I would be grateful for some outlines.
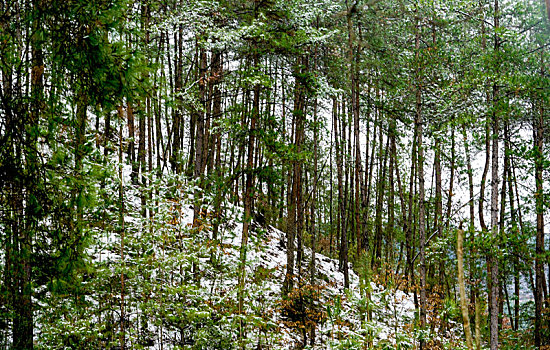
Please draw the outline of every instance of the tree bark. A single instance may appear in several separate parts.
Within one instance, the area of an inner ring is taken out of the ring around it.
[[[413,234],[413,229],[414,211],[415,211],[413,199],[414,199],[416,173],[418,172],[417,167],[418,160],[417,159],[417,153],[418,125],[415,124],[414,129],[413,144],[411,148],[411,154],[412,162],[409,183],[408,206],[408,216],[406,222],[405,240],[407,259],[405,275],[408,277],[407,286],[408,288],[413,281],[414,271],[413,253],[414,255]]]
[[[182,102],[181,97],[177,97],[177,102],[173,112],[172,130],[171,131],[172,138],[172,153],[170,157],[170,161],[172,169],[175,173],[181,173],[182,169],[181,162],[181,150],[182,146],[181,142],[182,136]],[[175,75],[174,82],[174,93],[181,93],[183,88],[183,27],[180,23],[177,33],[174,33],[174,40],[176,49],[174,61],[175,67],[174,71]],[[194,132],[193,124],[191,121],[190,132]],[[194,139],[194,135],[191,135],[191,146]],[[167,45],[169,48],[170,44],[168,38],[167,39]],[[190,156],[193,156],[192,152],[190,152]]]
[[[435,136],[435,155],[434,159],[435,177],[436,192],[435,197],[435,213],[434,224],[437,234],[439,238],[443,238],[443,219],[442,196],[442,182],[441,155],[441,145],[440,141],[439,136]],[[443,283],[444,279],[443,278],[445,273],[444,268],[444,260],[442,257],[439,262],[439,282]]]
[[[206,96],[207,80],[206,76],[207,70],[207,56],[205,48],[200,48],[199,59],[199,96],[200,110],[194,111],[196,123],[196,142],[194,162],[193,175],[198,187],[202,187],[203,166],[205,158],[205,150],[204,144],[207,142],[205,138],[205,124]],[[202,203],[200,198],[201,193],[198,189],[194,191],[194,193],[193,227],[198,227],[201,220],[201,211]]]
[[[337,170],[338,193],[337,214],[337,235],[339,242],[339,254],[340,270],[344,271],[345,276],[347,272],[347,236],[345,232],[342,228],[342,223],[344,208],[343,179],[343,169],[342,171],[343,163],[338,127],[339,123],[338,117],[339,113],[337,98],[334,98],[333,103],[334,103],[333,114],[333,123],[335,143]]]
[[[254,186],[254,174],[253,169],[254,163],[256,127],[257,121],[259,117],[260,99],[261,86],[257,83],[254,87],[253,105],[252,107],[249,130],[247,159],[246,170],[246,181],[244,197],[244,209],[243,226],[241,239],[239,275],[238,290],[238,302],[239,314],[243,316],[244,298],[245,268],[249,234],[249,228],[252,217],[251,209],[253,204]],[[244,348],[242,341],[245,336],[243,323],[241,320],[239,337],[242,347]],[[259,68],[259,57],[255,54],[253,63],[255,68]]]
[[[219,85],[223,75],[223,65],[221,52],[217,51],[213,52],[212,67],[213,76],[215,77],[213,91],[213,101],[212,116],[215,121],[221,120],[222,116],[222,94]],[[214,146],[215,150],[214,169],[216,179],[220,185],[222,181],[223,174],[221,156],[222,137],[220,132],[216,132],[214,136]],[[226,190],[219,188],[217,189],[214,201],[214,213],[215,219],[213,225],[213,238],[215,241],[218,237],[219,226],[219,221],[221,214],[221,209],[222,193]]]
[[[509,126],[505,124],[505,154],[508,155],[508,171],[504,180],[508,183],[508,194],[510,206],[510,213],[512,229],[512,233],[518,236],[520,233],[517,220],[517,213],[515,207],[513,188],[512,169],[513,164],[510,153],[511,144],[510,143]],[[519,262],[517,244],[513,243],[511,248],[512,250],[512,258],[514,270],[514,308],[513,327],[517,332],[519,325],[519,312],[520,302],[519,298],[520,288],[520,275],[519,268],[520,270]]]
[[[296,185],[294,188],[294,195],[296,199],[296,231],[297,245],[296,258],[298,266],[299,277],[302,278],[302,265],[304,252],[303,245],[304,217],[304,210],[302,176],[302,164],[304,160],[300,157],[302,150],[305,137],[305,133],[306,91],[305,83],[301,81],[301,77],[308,69],[308,58],[304,56],[298,60],[297,72],[296,76],[297,82],[295,89],[294,113],[296,117],[295,146],[296,151],[299,156],[294,165],[294,181]]]
[[[304,215],[304,210],[302,200],[302,186],[301,182],[302,174],[302,161],[295,158],[292,162],[292,177],[291,181],[292,185],[290,193],[290,202],[288,219],[287,240],[287,272],[284,283],[283,293],[288,293],[293,289],[294,267],[294,241],[297,237],[298,243],[296,251],[296,262],[299,272],[301,272],[302,253],[302,236]],[[305,93],[303,83],[300,79],[303,70],[307,63],[304,58],[298,56],[294,68],[295,84],[293,113],[294,127],[294,141],[295,151],[299,154],[302,150],[302,145],[304,136],[305,106]]]
[[[460,227],[457,233],[457,254],[458,276],[460,299],[464,330],[466,339],[467,346],[469,350],[473,350],[472,333],[471,333],[469,313],[468,312],[468,301],[466,295],[464,275],[464,255],[463,248],[464,232]]]
[[[134,111],[132,106],[129,101],[127,104],[127,116],[129,137],[128,146],[128,159],[131,165],[131,177],[132,183],[136,184],[138,173],[138,167],[136,162],[135,143],[135,124]]]
[[[28,123],[25,127],[25,135],[26,139],[25,152],[28,176],[29,180],[24,182],[25,191],[16,194],[12,200],[15,215],[21,218],[14,218],[12,227],[13,245],[6,249],[6,267],[10,268],[9,260],[13,259],[12,272],[13,279],[8,287],[12,293],[14,311],[12,335],[14,349],[33,349],[33,336],[34,330],[32,293],[33,295],[32,278],[33,233],[37,230],[38,219],[36,217],[38,211],[37,200],[32,200],[36,193],[37,182],[39,178],[38,168],[39,164],[37,145],[39,130],[39,122],[42,114],[43,94],[44,85],[43,78],[44,67],[42,45],[41,40],[37,32],[42,25],[41,10],[41,3],[35,0],[31,3],[36,16],[32,21],[33,34],[30,39],[31,43],[31,95],[30,112]]]
[[[423,133],[422,99],[421,80],[421,68],[418,63],[420,54],[420,31],[419,18],[417,18],[415,29],[415,56],[417,61],[416,74],[415,111],[415,124],[417,128],[418,168],[418,183],[419,187],[418,200],[418,206],[419,210],[418,217],[420,256],[419,267],[420,265],[420,326],[423,330],[426,326],[426,270],[425,255],[426,237],[425,214],[425,205],[424,200],[425,196],[424,163]],[[425,345],[422,339],[420,342],[420,349],[422,350]]]
[[[536,209],[536,231],[535,266],[536,293],[535,298],[535,346],[540,347],[547,344],[547,340],[543,335],[542,329],[543,327],[543,315],[544,299],[543,292],[546,286],[544,278],[544,241],[545,237],[544,230],[544,194],[543,189],[544,151],[544,107],[542,98],[541,98],[538,112],[534,118],[533,125],[533,132],[535,163],[535,183],[536,191],[535,195]],[[541,76],[545,75],[543,56],[541,51]]]
[[[499,182],[498,166],[499,146],[499,96],[499,88],[497,82],[493,82],[493,99],[492,128],[492,148],[491,171],[491,232],[495,242],[499,234],[498,218],[499,208],[498,202]],[[491,274],[490,278],[491,282],[490,299],[491,306],[490,325],[490,346],[491,350],[497,350],[499,346],[498,335],[498,321],[499,317],[498,312],[499,288],[499,266],[498,257],[492,254],[489,257],[491,269]],[[500,45],[500,39],[498,35],[499,21],[499,5],[498,0],[495,0],[494,11],[495,11],[494,20],[495,33],[494,50],[498,52]],[[497,63],[497,71],[498,69],[498,61]]]
[[[354,195],[354,219],[355,221],[354,226],[356,239],[357,259],[361,256],[364,244],[363,243],[361,221],[360,200],[361,188],[360,190],[361,174],[361,154],[359,132],[360,126],[359,116],[360,118],[360,111],[358,71],[358,67],[357,56],[354,52],[354,44],[355,36],[352,18],[352,12],[348,9],[347,19],[348,35],[348,59],[350,67],[351,102],[351,107],[353,119],[354,127],[355,157],[355,169],[354,184],[355,188]],[[360,46],[356,48],[358,53],[361,51]]]

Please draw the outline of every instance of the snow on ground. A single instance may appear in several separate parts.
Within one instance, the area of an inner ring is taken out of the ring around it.
[[[344,274],[339,270],[338,261],[316,252],[316,274],[315,283],[319,288],[319,299],[316,306],[325,317],[318,325],[314,349],[332,349],[351,339],[376,344],[383,341],[390,345],[399,342],[403,345],[411,346],[415,337],[411,325],[414,321],[415,308],[412,294],[408,295],[400,290],[384,288],[371,282],[369,288],[361,287],[359,276],[349,267],[349,289],[344,289]],[[251,315],[255,312],[249,308],[256,306],[270,310],[274,315],[272,320],[281,330],[280,338],[269,348],[284,349],[292,349],[302,341],[302,335],[294,329],[290,329],[281,312],[281,290],[286,272],[287,257],[286,252],[286,233],[272,227],[263,227],[253,222],[251,227],[246,259],[246,272],[247,290],[245,304]],[[241,242],[243,209],[226,203],[225,210],[226,222],[220,226],[219,239],[221,254],[225,264],[238,267]],[[202,277],[201,285],[206,291],[223,290],[230,290],[234,299],[238,285],[236,275],[213,274]],[[178,219],[179,227],[191,227],[193,220],[193,188],[189,189],[179,198]],[[101,237],[94,253],[96,261],[120,261],[120,254],[109,249],[118,238],[111,235]],[[309,266],[311,259],[311,249],[304,247],[304,255],[301,270],[309,283]],[[266,272],[260,283],[255,279],[256,287],[249,287],[260,271]],[[125,219],[126,225],[138,225],[135,218],[129,215]],[[371,309],[372,319],[367,322],[365,310]],[[210,257],[200,257],[200,264],[206,264]],[[140,204],[135,199],[130,205],[137,208]],[[159,330],[151,326],[150,332],[159,334]],[[453,332],[457,333],[459,329],[455,324]],[[299,270],[297,264],[294,269],[296,274]],[[295,281],[295,286],[305,282]],[[208,226],[205,232],[211,233]]]
[[[323,295],[321,299],[321,303],[335,307],[334,302],[338,296],[342,296],[342,318],[352,324],[340,330],[343,335],[360,327],[359,313],[354,302],[363,298],[361,294],[359,277],[350,267],[349,272],[349,278],[350,284],[349,289],[345,292],[344,283],[344,274],[338,269],[338,261],[316,252],[316,263],[317,283],[323,284]],[[414,303],[411,298],[400,291],[389,291],[371,283],[371,301],[375,310],[372,325],[372,335],[374,343],[382,339],[394,340],[397,332],[401,332],[406,322],[411,322],[414,318]],[[264,266],[270,269],[275,269],[276,273],[273,279],[275,295],[280,295],[280,288],[286,272],[286,250],[284,246],[284,233],[270,226],[264,239],[265,244],[261,251],[251,251],[250,259],[256,262],[257,266]],[[322,343],[328,342],[330,335],[331,327],[328,323],[321,326],[320,332],[321,338],[317,340]],[[311,258],[311,249],[305,248],[305,263],[302,269],[306,272]],[[387,299],[388,303],[384,303],[385,307],[381,307],[383,299]]]
[[[325,309],[332,308],[333,312],[337,307],[337,300],[341,300],[340,315],[332,315],[341,317],[343,322],[334,330],[334,323],[326,322],[319,326],[316,348],[330,348],[330,338],[345,338],[352,332],[360,329],[362,322],[359,315],[358,306],[361,300],[365,301],[365,291],[361,292],[359,276],[349,267],[349,289],[345,292],[344,283],[344,274],[338,269],[338,261],[316,252],[316,283],[323,285],[320,303]],[[286,251],[286,233],[270,226],[265,228],[253,223],[247,253],[247,262],[246,269],[247,279],[251,278],[260,267],[273,273],[270,279],[266,281],[262,288],[262,295],[272,300],[270,304],[275,304],[281,295],[281,290],[286,271],[287,258]],[[370,336],[374,345],[383,339],[395,344],[397,335],[403,335],[406,331],[406,325],[413,322],[415,309],[412,295],[408,295],[399,290],[388,290],[371,282],[369,303],[373,313],[371,322],[363,322],[363,328],[371,329]],[[233,253],[227,255],[237,264],[241,242],[242,223],[231,221],[225,228],[221,241],[224,246],[233,248]],[[283,336],[280,349],[293,348],[294,344],[300,341],[300,336],[287,331]],[[302,270],[307,274],[311,257],[311,250],[306,247]],[[189,205],[182,214],[182,218],[190,223],[193,215],[192,209]],[[231,208],[238,216],[242,216],[242,210],[238,208]],[[236,285],[236,281],[229,280],[224,283]],[[279,314],[279,325],[282,320]],[[295,266],[295,274],[299,266]]]

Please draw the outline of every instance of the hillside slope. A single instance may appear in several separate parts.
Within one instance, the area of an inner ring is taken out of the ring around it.
[[[155,217],[143,217],[140,212],[139,192],[129,184],[126,190],[127,206],[123,233],[114,223],[97,228],[92,236],[100,238],[89,246],[88,253],[92,259],[89,268],[85,271],[79,298],[48,298],[38,313],[37,343],[41,348],[52,349],[67,347],[83,349],[107,348],[157,349],[291,349],[307,347],[313,349],[362,349],[366,347],[383,349],[414,348],[420,336],[447,343],[457,344],[460,329],[447,321],[447,332],[439,332],[440,321],[431,318],[431,333],[414,331],[415,312],[413,297],[394,287],[384,288],[372,282],[361,281],[357,273],[350,269],[350,289],[344,289],[344,278],[337,261],[317,252],[315,262],[315,279],[310,274],[311,250],[305,247],[301,266],[295,265],[295,271],[294,290],[284,298],[281,290],[286,271],[286,234],[272,227],[253,223],[246,255],[243,315],[238,313],[238,286],[243,210],[224,201],[223,212],[215,238],[212,199],[204,193],[203,215],[193,227],[193,198],[198,189],[187,186],[162,184],[155,192]]]

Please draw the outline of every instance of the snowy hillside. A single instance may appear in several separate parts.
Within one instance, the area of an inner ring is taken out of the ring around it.
[[[315,266],[316,272],[313,284],[310,277],[301,280],[295,279],[294,303],[284,302],[281,290],[286,271],[286,234],[272,227],[263,227],[253,222],[247,251],[245,306],[246,323],[255,325],[246,333],[248,348],[289,349],[302,346],[305,334],[307,344],[311,342],[312,330],[316,329],[313,349],[360,348],[365,344],[378,345],[382,348],[413,348],[421,333],[414,331],[414,309],[413,295],[398,290],[386,289],[371,282],[370,288],[362,287],[359,276],[350,268],[350,289],[344,290],[344,275],[338,268],[338,261],[317,253]],[[199,252],[183,251],[183,262],[188,264],[186,269],[190,272],[195,269],[203,273],[198,285],[188,290],[190,294],[202,294],[201,299],[205,303],[214,305],[213,309],[194,317],[210,318],[214,323],[200,321],[192,327],[218,327],[224,338],[235,340],[234,324],[242,317],[231,312],[217,314],[217,304],[228,306],[237,300],[237,279],[242,228],[242,209],[226,203],[225,208],[225,218],[220,226],[217,248]],[[206,219],[203,223],[201,233],[206,236],[192,238],[193,207],[191,189],[181,191],[175,211],[174,201],[163,204],[171,221],[163,226],[161,231],[168,235],[183,230],[183,236],[191,236],[188,248],[192,250],[204,244],[212,246],[212,225]],[[164,320],[157,325],[149,323],[148,330],[151,349],[169,348],[180,343],[190,345],[194,348],[219,348],[220,345],[199,345],[196,338],[201,335],[196,329],[185,334],[163,328]],[[301,267],[296,266],[295,271],[305,271],[301,274],[308,277],[312,251],[306,247]],[[139,225],[139,218],[127,217],[125,221],[128,226]],[[459,331],[456,325],[451,325],[455,332],[444,334],[448,338],[458,338]],[[164,259],[170,260],[158,245],[154,245],[157,258],[164,255]],[[95,256],[109,257],[115,265],[119,257],[116,253]],[[437,329],[433,329],[432,335],[423,336],[439,338]],[[219,320],[234,326],[225,327],[216,324]],[[171,318],[182,317],[175,313],[166,315]],[[163,274],[161,270],[153,270],[153,274]],[[175,259],[182,259],[182,255],[176,255]],[[139,207],[137,200],[132,206]]]
[[[51,304],[43,304],[38,316],[40,327],[37,333],[38,344],[61,344],[74,348],[118,348],[123,340],[125,348],[134,349],[291,349],[306,347],[312,349],[361,349],[367,346],[382,349],[413,349],[421,336],[437,344],[442,336],[447,343],[459,344],[461,328],[451,322],[446,323],[446,333],[437,328],[443,323],[431,318],[432,329],[425,334],[414,329],[415,311],[412,293],[408,295],[394,287],[384,288],[372,282],[368,285],[350,268],[350,288],[345,290],[343,273],[338,269],[338,261],[317,253],[315,265],[315,279],[310,278],[311,249],[305,247],[301,266],[295,266],[295,277],[293,291],[283,298],[282,289],[286,268],[286,234],[274,228],[252,222],[246,258],[243,313],[238,313],[238,286],[242,225],[242,209],[224,201],[217,239],[213,239],[212,199],[205,194],[202,220],[193,228],[193,198],[197,188],[161,183],[155,198],[157,214],[152,219],[140,215],[139,194],[132,185],[127,185],[127,214],[124,220],[124,239],[115,226],[98,230],[99,242],[87,248],[94,267],[88,271],[80,299],[51,299]]]
[[[385,344],[390,348],[398,347],[405,348],[413,348],[415,343],[412,328],[415,310],[412,294],[408,295],[400,290],[390,290],[370,282],[370,301],[366,300],[367,287],[361,288],[359,276],[350,268],[350,286],[349,290],[344,290],[344,275],[338,268],[338,261],[316,252],[316,275],[315,282],[320,288],[319,303],[326,313],[326,320],[319,328],[314,349],[320,349],[337,347],[352,348],[358,343]],[[274,305],[281,296],[281,288],[286,270],[285,233],[272,227],[262,228],[257,225],[253,237],[254,249],[250,250],[248,256],[247,275],[252,277],[259,268],[274,271],[264,288],[264,296]],[[284,335],[279,346],[289,350],[301,342],[300,334],[292,333],[285,325],[284,319],[279,313],[275,319]],[[235,224],[224,239],[224,243],[231,245],[235,253],[230,255],[236,259],[240,245],[240,234],[243,224]],[[311,250],[306,247],[302,270],[307,271],[311,258]],[[366,315],[361,316],[360,309],[368,304],[372,312],[372,320],[367,322]],[[457,325],[453,323],[454,331],[453,337],[459,335]],[[446,337],[452,334],[447,332]]]

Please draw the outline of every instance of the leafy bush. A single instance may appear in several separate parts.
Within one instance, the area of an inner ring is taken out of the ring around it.
[[[293,290],[279,301],[280,312],[285,326],[292,330],[302,334],[303,344],[307,343],[308,334],[317,329],[321,324],[325,322],[327,318],[327,314],[321,305],[319,300],[323,287],[319,285],[313,285],[301,282],[298,287]]]

